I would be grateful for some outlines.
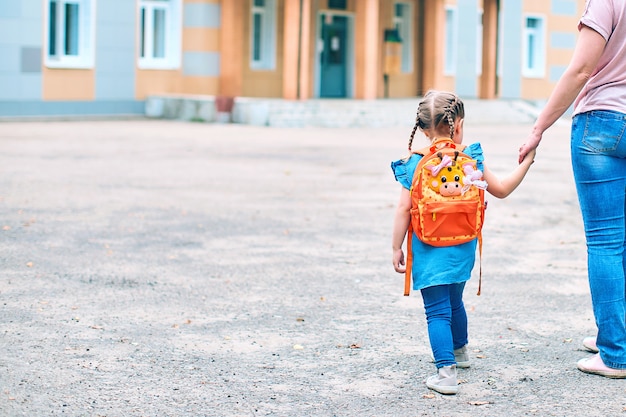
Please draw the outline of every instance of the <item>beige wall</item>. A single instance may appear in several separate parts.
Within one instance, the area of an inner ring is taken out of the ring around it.
[[[44,101],[65,100],[74,101],[85,100],[95,100],[95,71],[92,69],[56,69],[48,68],[44,66],[42,70],[42,97]]]

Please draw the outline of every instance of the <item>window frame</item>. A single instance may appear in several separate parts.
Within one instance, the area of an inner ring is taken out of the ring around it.
[[[546,74],[546,16],[535,14],[526,14],[523,16],[522,29],[522,76],[528,78],[544,78]],[[529,19],[533,19],[539,22],[539,26],[535,28],[528,28]],[[532,65],[531,58],[536,63]]]
[[[82,69],[89,69],[95,66],[95,20],[96,0],[47,0],[45,8],[45,44],[44,65],[49,68]],[[78,5],[77,31],[76,54],[67,53],[68,46],[67,41],[67,15],[65,11],[68,5]],[[53,26],[51,20],[54,16],[54,22]],[[54,30],[54,36],[51,35]]]
[[[452,76],[456,75],[457,63],[457,51],[458,29],[458,13],[456,7],[450,6],[445,6],[445,36],[444,43],[445,47],[444,60],[444,75],[448,76]],[[449,21],[448,16],[452,16]]]
[[[482,8],[477,11],[478,14],[477,19],[477,34],[476,55],[477,59],[476,66],[476,75],[481,77],[483,70],[483,50],[484,28],[484,12]]]
[[[413,73],[413,29],[412,20],[413,11],[412,4],[404,1],[397,1],[393,3],[393,24],[399,35],[402,41],[401,52],[401,73]],[[401,6],[403,9],[403,16],[397,16],[396,14],[397,6]]]
[[[249,56],[250,68],[254,70],[274,70],[276,67],[276,4],[276,0],[264,0],[265,4],[262,6],[256,6],[253,0],[250,7],[250,54]],[[256,27],[256,17],[260,19],[261,27],[258,40],[256,36],[257,32]],[[259,59],[256,58],[257,48],[258,44]]]
[[[137,8],[137,29],[138,33],[137,64],[139,69],[154,69],[165,70],[178,69],[181,67],[182,45],[182,0],[139,0]],[[164,11],[164,25],[162,39],[163,57],[155,57],[155,39],[154,16],[157,11]]]

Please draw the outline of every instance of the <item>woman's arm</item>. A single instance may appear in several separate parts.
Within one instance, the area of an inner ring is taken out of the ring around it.
[[[504,178],[500,179],[487,168],[486,165],[483,165],[483,178],[488,183],[487,192],[498,198],[504,198],[511,194],[520,184],[534,161],[535,149],[531,149],[519,165],[508,175]]]
[[[583,25],[580,31],[577,43],[570,63],[558,82],[550,96],[546,105],[540,113],[532,129],[531,133],[519,150],[519,162],[521,162],[529,151],[536,148],[541,140],[543,133],[559,119],[572,104],[593,73],[606,45],[606,40],[595,30]]]
[[[410,220],[411,197],[408,189],[402,187],[401,193],[394,220],[392,241],[393,257],[393,265],[396,272],[403,273],[406,271],[405,265],[404,254],[402,247],[408,228]]]

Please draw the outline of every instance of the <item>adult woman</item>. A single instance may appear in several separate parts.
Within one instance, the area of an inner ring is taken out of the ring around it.
[[[574,176],[584,224],[587,244],[589,281],[594,314],[598,331],[596,341],[587,339],[585,345],[600,352],[578,362],[578,368],[584,372],[615,378],[626,378],[626,252],[625,202],[626,188],[626,59],[626,2],[619,0],[588,0],[579,24],[579,36],[571,62],[559,81],[519,152],[520,162],[530,150],[537,147],[544,132],[574,103],[571,136],[571,151]]]

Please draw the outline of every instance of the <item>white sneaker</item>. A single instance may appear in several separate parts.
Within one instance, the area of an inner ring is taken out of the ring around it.
[[[445,395],[450,395],[457,394],[458,392],[457,370],[455,365],[450,366],[445,366],[438,369],[438,373],[430,377],[425,381],[428,388]]]
[[[598,353],[599,351],[596,344],[596,337],[587,337],[583,339],[582,343],[584,348],[589,351],[594,353]]]
[[[454,350],[454,354],[457,368],[468,368],[472,365],[471,364],[467,350],[467,345],[461,348]]]
[[[471,368],[471,363],[467,349],[467,344],[461,348],[454,350],[454,355],[457,368]],[[433,355],[431,352],[431,362],[436,362]]]

